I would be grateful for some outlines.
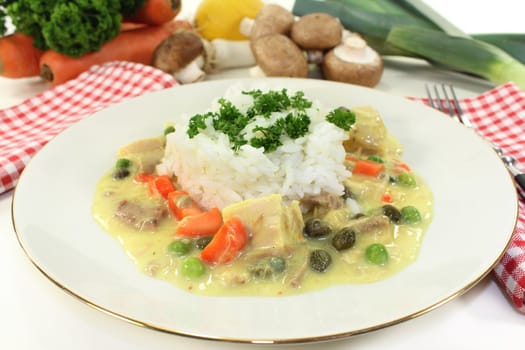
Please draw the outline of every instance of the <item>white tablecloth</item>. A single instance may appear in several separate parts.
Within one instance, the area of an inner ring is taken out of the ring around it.
[[[0,195],[0,349],[54,349],[58,350],[103,348],[116,350],[127,349],[255,349],[257,345],[223,343],[193,339],[164,333],[139,327],[105,314],[78,301],[52,283],[32,265],[18,244],[12,225],[10,208],[12,192]],[[320,344],[288,345],[287,349],[345,349],[349,348],[370,349],[470,349],[519,348],[524,342],[525,316],[516,312],[490,274],[467,293],[424,315],[409,321],[377,331],[344,340]],[[429,0],[428,2],[467,32],[502,32],[523,31],[522,11],[518,1],[479,2],[450,0],[443,1]],[[432,68],[420,61],[387,60],[385,74],[377,89],[401,96],[423,96],[423,83],[429,81],[443,81],[455,83],[462,98],[488,90],[492,85],[479,80]],[[14,81],[0,78],[0,108],[12,105],[45,89],[45,85],[34,79],[18,80]],[[215,79],[246,74],[243,70],[218,74],[209,79]],[[184,5],[184,14],[190,14],[195,7],[196,1],[185,0]],[[280,1],[289,7],[292,1]]]

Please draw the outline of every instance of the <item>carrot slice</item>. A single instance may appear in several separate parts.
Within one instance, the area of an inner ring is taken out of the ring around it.
[[[167,199],[169,194],[175,190],[174,186],[169,176],[167,175],[161,175],[156,177],[149,181],[150,188],[150,192],[156,193],[154,192],[156,192],[162,196],[163,197]]]
[[[200,258],[205,262],[211,264],[221,264],[229,262],[238,256],[238,255],[245,246],[248,240],[247,232],[242,222],[238,217],[234,216],[225,222],[224,223],[207,246],[201,251]]]
[[[154,179],[156,177],[152,174],[146,173],[139,173],[137,174],[136,174],[133,180],[136,182],[141,183],[148,183],[149,181]]]
[[[216,233],[220,228],[222,224],[222,216],[220,210],[217,208],[213,208],[209,211],[205,212],[199,214],[187,216],[180,221],[176,229],[175,234],[186,237],[202,237],[212,235]]]
[[[352,168],[352,173],[354,174],[358,174],[370,176],[374,177],[379,175],[380,173],[384,171],[385,167],[384,164],[369,160],[358,160],[355,164],[353,170]]]
[[[139,9],[137,13],[131,16],[126,16],[125,21],[142,23],[152,25],[159,25],[167,22],[173,19],[181,10],[181,0],[146,0],[144,6]]]

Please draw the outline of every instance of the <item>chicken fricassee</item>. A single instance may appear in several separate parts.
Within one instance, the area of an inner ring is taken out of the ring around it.
[[[94,197],[93,214],[102,227],[120,242],[126,253],[143,273],[172,283],[179,287],[199,294],[218,295],[288,295],[340,284],[374,282],[395,274],[416,260],[424,234],[431,221],[433,201],[431,191],[420,176],[401,159],[401,146],[387,130],[377,111],[369,106],[352,109],[356,121],[343,145],[346,153],[344,165],[352,174],[343,182],[344,191],[340,196],[323,192],[287,202],[280,193],[238,202],[222,208],[203,208],[177,181],[177,177],[157,173],[155,169],[165,153],[165,136],[136,141],[119,150],[116,165],[101,178]],[[168,127],[166,134],[174,130]]]

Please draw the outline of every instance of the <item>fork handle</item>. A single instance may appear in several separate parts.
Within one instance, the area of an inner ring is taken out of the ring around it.
[[[514,179],[518,186],[521,187],[521,191],[518,189],[519,192],[521,197],[525,200],[525,173],[520,173],[515,175],[514,174]]]
[[[514,179],[514,180],[516,184],[518,193],[523,200],[525,200],[525,173],[522,172],[512,164],[511,163],[505,162],[505,164],[508,170]]]

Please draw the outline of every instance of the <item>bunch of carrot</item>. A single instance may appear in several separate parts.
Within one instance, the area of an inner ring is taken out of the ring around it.
[[[145,64],[150,64],[154,50],[168,36],[179,30],[192,30],[192,24],[185,20],[175,20],[176,15],[180,12],[180,0],[178,7],[174,8],[171,0],[147,0],[141,10],[134,17],[125,17],[120,33],[113,39],[104,44],[99,51],[89,53],[76,58],[70,57],[52,50],[43,51],[34,47],[32,38],[24,34],[17,32],[0,38],[0,76],[8,78],[18,78],[40,76],[54,86],[61,84],[74,78],[94,65],[116,60],[127,61]]]

